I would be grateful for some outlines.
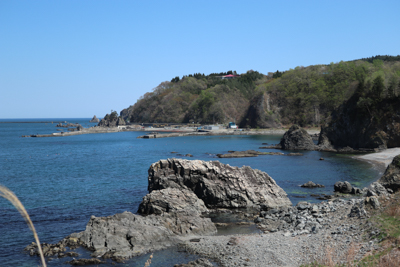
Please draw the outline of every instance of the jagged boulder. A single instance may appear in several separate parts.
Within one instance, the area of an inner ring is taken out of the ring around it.
[[[337,192],[341,193],[348,194],[352,193],[352,188],[353,188],[349,182],[347,181],[343,182],[339,181],[334,184],[334,191]]]
[[[95,116],[97,115],[92,116],[94,117],[88,122],[99,123],[100,120]]]
[[[139,206],[138,213],[145,214],[155,214],[160,215],[166,212],[172,212],[184,210],[189,210],[195,213],[199,214],[209,212],[203,201],[196,196],[192,191],[186,189],[168,188],[161,190],[155,190],[143,197],[143,200]]]
[[[148,190],[151,192],[168,188],[174,188],[190,190],[196,194],[198,198],[202,199],[208,208],[251,208],[260,209],[261,205],[267,208],[272,208],[292,205],[286,194],[267,173],[245,166],[239,168],[223,164],[217,161],[208,161],[179,159],[171,158],[173,159],[161,160],[151,165],[148,172]]]
[[[114,127],[122,125],[126,125],[126,124],[123,118],[120,117],[112,119],[104,118],[99,122],[98,126],[105,127]]]
[[[393,160],[388,166],[384,174],[378,181],[381,185],[383,185],[386,189],[390,189],[394,191],[398,191],[400,188],[400,155],[397,155]]]
[[[308,133],[308,132],[297,125],[292,125],[290,128],[284,135],[280,142],[280,145],[282,149],[289,150],[313,150],[315,149],[315,145],[312,138]]]
[[[87,225],[85,231],[70,235],[76,238],[88,249],[94,251],[92,256],[97,257],[108,257],[117,260],[136,256],[175,245],[180,242],[179,236],[213,234],[217,231],[210,218],[200,218],[197,213],[183,210],[178,212],[165,213],[161,216],[151,215],[145,217],[126,212],[106,217],[98,217],[92,216]]]

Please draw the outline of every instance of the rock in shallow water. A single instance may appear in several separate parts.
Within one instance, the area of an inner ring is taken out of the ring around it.
[[[177,159],[173,159],[161,160],[152,164],[148,172],[148,190],[151,191],[169,188],[177,188],[190,190],[196,194],[198,198],[202,199],[208,208],[252,208],[259,209],[261,205],[268,208],[282,207],[292,205],[286,194],[267,173],[245,166],[240,168],[221,163],[217,161],[209,161]]]

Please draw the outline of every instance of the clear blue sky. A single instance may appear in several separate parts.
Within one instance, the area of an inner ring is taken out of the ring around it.
[[[377,55],[400,55],[400,1],[332,1],[161,1],[97,1],[83,0],[53,1],[18,1],[0,0],[0,118],[27,118],[102,117],[112,109],[119,111],[135,103],[138,98],[164,81],[169,81],[174,77],[200,72],[206,74],[231,70],[241,73],[251,69],[264,73],[304,66],[350,60]]]

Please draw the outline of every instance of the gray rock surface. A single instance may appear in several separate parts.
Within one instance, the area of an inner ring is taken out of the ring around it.
[[[93,117],[89,122],[99,123],[98,122],[100,121],[96,116],[95,114]]]
[[[315,182],[310,181],[306,183],[301,185],[301,187],[310,188],[318,188],[325,187],[324,185],[313,183]]]
[[[162,216],[150,215],[145,217],[126,212],[106,217],[98,217],[92,216],[87,225],[85,230],[75,235],[84,245],[87,248],[95,252],[91,255],[98,257],[106,256],[115,260],[132,257],[171,246],[178,243],[181,236],[194,235],[215,234],[216,228],[209,218],[200,218],[197,213],[182,210],[178,212],[163,213]]]
[[[248,150],[246,151],[230,151],[229,153],[225,154],[217,154],[217,157],[220,158],[232,158],[249,157],[256,157],[259,155],[268,154],[264,152],[261,152],[253,150]]]
[[[165,212],[174,212],[184,210],[191,211],[198,214],[205,213],[209,211],[202,200],[197,197],[192,191],[186,189],[168,188],[167,189],[155,190],[143,197],[143,200],[139,206],[138,213],[145,214],[155,214],[160,215]]]
[[[339,181],[334,184],[334,191],[337,192],[341,193],[348,194],[352,193],[352,187],[350,183],[346,181],[344,182]]]
[[[152,164],[148,172],[148,188],[149,192],[169,188],[174,188],[187,189],[192,191],[196,194],[198,198],[202,199],[208,208],[252,208],[259,209],[262,205],[268,208],[282,207],[292,205],[286,194],[267,173],[245,166],[240,168],[221,163],[217,161],[208,161],[179,159],[171,158],[173,159],[161,160]]]
[[[308,133],[308,132],[297,125],[292,125],[290,128],[284,135],[280,142],[280,147],[281,145],[282,149],[289,150],[313,150],[315,149],[315,145],[312,138]]]
[[[378,181],[378,183],[379,183],[385,187],[385,188],[393,190],[395,192],[399,190],[400,188],[400,155],[397,155],[393,160],[388,166],[384,174]]]

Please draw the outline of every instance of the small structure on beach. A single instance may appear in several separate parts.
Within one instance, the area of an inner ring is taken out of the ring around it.
[[[211,125],[206,125],[208,126],[204,126],[203,129],[206,130],[219,130],[219,126]]]
[[[236,124],[233,122],[229,122],[228,128],[233,129],[237,129],[238,128]]]

